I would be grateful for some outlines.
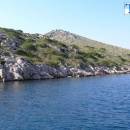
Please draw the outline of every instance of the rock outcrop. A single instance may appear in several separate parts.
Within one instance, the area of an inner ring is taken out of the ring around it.
[[[77,68],[61,67],[57,67],[55,68],[47,65],[41,64],[39,64],[35,65],[28,61],[23,58],[19,58],[21,57],[17,58],[13,61],[11,61],[5,62],[4,66],[2,67],[0,67],[0,76],[1,82],[3,78],[5,82],[6,81],[23,80],[33,80],[48,79],[57,78],[74,77],[84,77],[88,76],[103,75],[109,74],[122,73],[126,73],[130,72],[130,70],[126,68],[122,68],[118,69],[114,67],[114,68],[100,67],[94,67],[90,66],[85,70],[84,70]],[[87,71],[88,70],[90,71]]]

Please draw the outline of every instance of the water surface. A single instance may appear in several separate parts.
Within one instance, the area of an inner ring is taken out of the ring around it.
[[[35,81],[13,82],[9,82],[4,84],[0,83],[0,130],[129,130],[130,128],[130,75],[120,75],[116,76],[94,77],[74,79],[70,78],[64,79],[57,79],[41,81]]]

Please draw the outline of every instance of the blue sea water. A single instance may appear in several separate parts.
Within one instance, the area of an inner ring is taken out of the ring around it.
[[[130,130],[130,75],[115,75],[111,76],[102,76],[73,79],[74,78],[58,79],[38,81],[11,82],[9,82],[4,84],[0,82],[0,130]]]

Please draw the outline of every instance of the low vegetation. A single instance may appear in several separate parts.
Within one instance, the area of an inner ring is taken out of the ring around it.
[[[0,49],[1,54],[6,54],[5,56],[9,55],[11,53],[15,57],[20,56],[26,58],[35,64],[47,64],[53,66],[65,66],[78,67],[82,68],[89,65],[99,66],[110,66],[108,67],[126,65],[130,64],[130,50],[112,46],[95,41],[88,39],[69,33],[65,36],[65,33],[62,39],[61,36],[57,37],[52,37],[52,34],[48,34],[45,36],[39,37],[38,35],[34,34],[26,34],[19,30],[8,29],[0,28],[0,32],[4,33],[9,39],[13,38],[20,39],[20,41],[19,45],[15,50],[11,49],[10,50],[8,46],[4,46],[3,50],[3,45]],[[67,35],[72,35],[70,39],[70,36]],[[3,51],[5,50],[9,50],[7,51]]]

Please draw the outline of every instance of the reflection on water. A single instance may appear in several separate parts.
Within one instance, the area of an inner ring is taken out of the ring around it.
[[[19,91],[24,88],[24,82],[20,82],[16,81],[15,82],[11,82],[3,83],[0,84],[0,91],[5,91],[9,89],[11,89],[13,91]]]
[[[117,75],[119,76],[91,77],[87,78],[71,79],[57,79],[41,81],[34,81],[16,82],[0,83],[0,130],[126,130],[130,129],[130,115],[129,117],[130,109],[130,87],[129,83],[130,75]]]

